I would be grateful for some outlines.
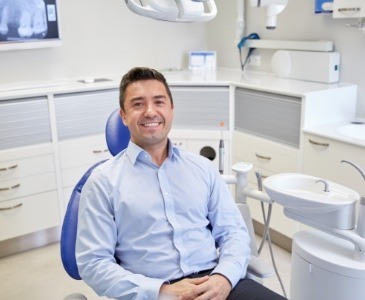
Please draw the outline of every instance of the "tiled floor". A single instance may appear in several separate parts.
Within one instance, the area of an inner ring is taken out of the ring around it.
[[[74,293],[81,293],[85,295],[88,300],[105,299],[97,296],[84,282],[71,279],[65,272],[60,259],[59,248],[59,244],[55,243],[44,247],[0,259],[0,298],[8,300],[61,300],[68,295]],[[277,267],[288,295],[289,295],[290,265],[290,253],[274,245],[274,253]],[[278,279],[274,276],[263,281],[265,285],[283,295]],[[270,257],[267,245],[266,244],[261,255],[264,260],[270,263]]]

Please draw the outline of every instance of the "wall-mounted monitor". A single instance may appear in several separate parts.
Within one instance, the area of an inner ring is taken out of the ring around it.
[[[0,0],[0,50],[13,50],[24,49],[43,48],[60,46],[62,44],[61,39],[57,0]]]

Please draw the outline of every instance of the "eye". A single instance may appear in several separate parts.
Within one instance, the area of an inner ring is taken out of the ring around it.
[[[165,104],[165,101],[161,100],[157,100],[156,102],[157,103],[155,104],[160,106]]]
[[[143,103],[141,102],[134,102],[132,106],[136,108],[144,106],[143,105]]]

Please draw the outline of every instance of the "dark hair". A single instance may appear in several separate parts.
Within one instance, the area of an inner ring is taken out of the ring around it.
[[[164,84],[168,95],[170,99],[171,104],[173,104],[173,100],[171,92],[169,87],[164,76],[159,72],[153,69],[145,67],[135,67],[129,71],[123,76],[120,84],[119,93],[119,103],[120,107],[124,112],[125,93],[127,88],[131,83],[142,80],[155,80],[159,81]]]

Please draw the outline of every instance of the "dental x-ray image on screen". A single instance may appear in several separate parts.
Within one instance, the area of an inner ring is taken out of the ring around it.
[[[55,39],[59,39],[60,37],[58,25],[57,8],[56,0],[0,0],[0,48],[2,43],[17,43],[42,41]]]

